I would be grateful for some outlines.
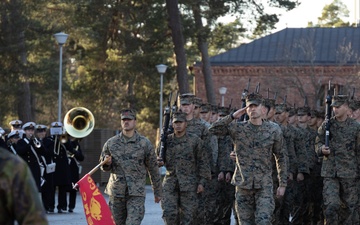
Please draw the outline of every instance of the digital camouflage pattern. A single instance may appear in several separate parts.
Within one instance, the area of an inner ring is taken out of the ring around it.
[[[203,141],[197,136],[191,133],[187,133],[183,136],[178,138],[173,134],[168,135],[167,142],[167,150],[165,163],[166,173],[163,182],[163,198],[161,204],[163,211],[163,219],[165,223],[170,225],[175,224],[184,224],[193,225],[198,206],[197,195],[197,186],[200,184],[204,186],[210,178],[211,174],[208,159],[205,150],[202,145]]]
[[[273,193],[272,168],[271,155],[275,155],[279,177],[279,184],[285,188],[287,184],[287,153],[284,146],[284,141],[281,129],[277,124],[267,121],[263,121],[262,125],[258,126],[253,125],[249,121],[241,123],[234,122],[230,115],[214,122],[208,131],[216,135],[225,135],[229,134],[233,141],[234,145],[234,150],[236,154],[236,164],[235,173],[232,179],[232,184],[236,186],[236,210],[241,224],[271,224],[271,218],[275,207]]]
[[[324,179],[323,193],[324,203],[324,213],[327,224],[359,224],[358,212],[357,211],[358,193],[356,181],[358,177],[360,157],[360,124],[353,119],[349,118],[342,122],[337,121],[335,117],[330,119],[330,142],[329,140],[330,155],[324,157],[322,164],[321,175]],[[318,135],[316,139],[316,150],[318,155],[322,156],[321,148],[325,141],[325,126],[326,122],[324,122],[318,130]]]
[[[112,197],[116,197],[125,198],[129,196],[145,197],[146,174],[148,174],[150,178],[155,196],[161,196],[161,179],[154,149],[150,141],[145,137],[136,132],[132,138],[125,138],[123,134],[121,133],[111,138],[104,144],[100,159],[102,161],[106,154],[112,156],[112,165],[103,165],[101,169],[105,171],[109,171],[111,172],[109,180],[105,190],[105,193]],[[122,212],[112,211],[116,223],[118,224],[118,219],[121,215]],[[129,224],[140,224],[142,221],[133,221]],[[140,207],[136,213],[143,213]],[[142,219],[144,215],[140,215]],[[131,217],[131,214],[126,216]]]
[[[0,213],[0,225],[13,225],[15,220],[22,225],[47,225],[48,223],[46,217],[45,211],[41,202],[35,182],[30,170],[25,162],[20,157],[15,155],[4,149],[0,149]]]

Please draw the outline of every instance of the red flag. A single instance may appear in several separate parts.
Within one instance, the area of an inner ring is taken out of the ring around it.
[[[105,200],[105,199],[97,187],[90,175],[87,174],[76,183],[80,187],[80,191],[82,198],[86,218],[88,225],[116,225],[114,221],[113,217],[108,205]]]

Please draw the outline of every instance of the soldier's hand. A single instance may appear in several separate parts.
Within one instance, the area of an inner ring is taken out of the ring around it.
[[[236,161],[236,154],[233,150],[230,154],[230,158],[234,161]]]
[[[203,192],[204,190],[204,188],[202,184],[199,184],[197,188],[197,192],[198,194]]]
[[[218,175],[218,181],[223,181],[224,179],[224,172],[220,172]]]
[[[108,161],[106,163],[106,165],[111,165],[112,161],[112,156],[110,155],[105,155],[104,161]]]
[[[249,107],[247,106],[243,108],[238,110],[232,114],[235,119],[239,119],[240,117],[246,113],[246,109]]]
[[[164,164],[164,162],[162,158],[161,157],[157,157],[157,163],[159,167],[162,167]]]
[[[303,173],[298,173],[297,175],[297,179],[298,183],[299,181],[303,181],[304,180],[304,176]]]
[[[325,157],[326,156],[330,155],[330,148],[329,147],[325,147],[325,145],[323,145],[322,148],[322,153]]]
[[[277,189],[276,197],[277,196],[279,198],[283,197],[285,193],[286,187],[279,186]]]
[[[159,203],[161,201],[161,197],[157,196],[155,196],[154,200],[155,198],[155,203]]]
[[[231,173],[229,172],[227,172],[226,175],[225,181],[228,182],[230,182],[232,177]]]

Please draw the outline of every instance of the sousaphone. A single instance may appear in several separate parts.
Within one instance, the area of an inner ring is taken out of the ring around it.
[[[67,133],[71,136],[75,138],[81,138],[85,137],[91,133],[94,128],[95,124],[95,120],[93,115],[89,109],[82,107],[75,107],[68,111],[65,116],[63,121],[64,127]]]

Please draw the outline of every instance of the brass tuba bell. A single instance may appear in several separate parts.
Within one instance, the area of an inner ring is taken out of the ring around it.
[[[73,108],[67,112],[64,118],[64,127],[67,133],[71,136],[75,138],[82,138],[90,134],[94,128],[95,124],[95,120],[93,114],[87,108],[81,107],[77,107]]]

